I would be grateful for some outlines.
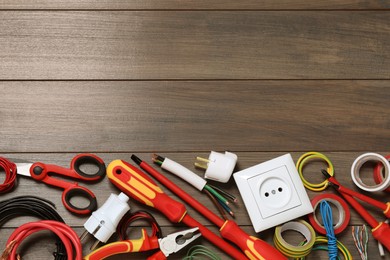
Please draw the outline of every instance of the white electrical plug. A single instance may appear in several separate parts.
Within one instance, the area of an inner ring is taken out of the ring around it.
[[[228,182],[232,174],[237,161],[237,155],[230,152],[220,153],[212,151],[211,152],[208,159],[197,157],[198,162],[199,161],[203,163],[195,162],[195,166],[202,168],[206,170],[205,174],[205,178],[224,183]]]
[[[118,194],[120,195],[111,194],[104,204],[98,210],[94,211],[89,219],[85,222],[84,227],[86,230],[81,237],[81,241],[89,233],[93,235],[97,240],[91,248],[92,250],[97,246],[99,242],[105,243],[112,235],[114,233],[119,222],[125,214],[126,212],[130,210],[130,206],[128,204],[129,197],[123,193]]]

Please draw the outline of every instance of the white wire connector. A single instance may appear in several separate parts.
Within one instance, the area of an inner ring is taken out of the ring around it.
[[[237,161],[237,155],[230,152],[220,153],[212,151],[211,152],[208,159],[207,159],[201,157],[197,157],[197,162],[195,162],[195,166],[206,170],[205,174],[205,178],[213,180],[224,183],[228,182],[232,174]]]
[[[82,241],[88,233],[92,234],[96,239],[95,243],[92,245],[91,250],[93,250],[100,242],[105,243],[112,235],[115,231],[118,224],[126,212],[130,210],[130,206],[127,203],[129,199],[124,193],[120,193],[119,195],[111,194],[104,204],[98,210],[94,211],[88,220],[84,224],[85,231],[81,237]]]

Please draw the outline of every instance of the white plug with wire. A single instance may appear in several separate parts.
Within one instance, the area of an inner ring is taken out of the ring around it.
[[[91,250],[94,250],[100,242],[105,243],[112,235],[116,230],[117,225],[124,215],[130,210],[130,206],[128,204],[129,197],[123,193],[118,194],[120,195],[111,194],[104,204],[98,210],[94,211],[88,220],[84,224],[85,231],[82,235],[80,239],[83,240],[88,233],[94,236],[96,239],[95,243],[91,246]]]
[[[220,153],[212,151],[211,152],[208,159],[200,157],[196,157],[197,161],[201,161],[195,163],[195,166],[206,170],[205,173],[205,178],[224,183],[228,182],[232,174],[237,161],[237,155],[230,152]]]

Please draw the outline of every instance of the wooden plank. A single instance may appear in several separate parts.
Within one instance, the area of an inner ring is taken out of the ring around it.
[[[326,1],[322,0],[314,1],[300,1],[282,0],[277,2],[270,0],[264,0],[258,1],[252,0],[238,1],[215,0],[211,1],[199,0],[200,1],[192,0],[187,1],[171,0],[162,1],[160,0],[146,0],[126,1],[116,0],[110,1],[102,0],[94,1],[88,0],[72,1],[54,0],[56,1],[40,0],[31,1],[25,0],[19,0],[15,1],[9,0],[2,0],[0,9],[74,9],[87,10],[91,9],[100,10],[114,10],[129,9],[154,10],[158,9],[167,10],[173,9],[177,10],[198,9],[224,9],[249,9],[273,10],[282,9],[339,9],[386,9],[390,7],[388,1],[374,0],[346,0],[340,1],[334,0]]]
[[[81,227],[88,217],[79,217],[68,213],[61,204],[60,197],[60,191],[24,178],[20,178],[17,187],[13,192],[1,196],[2,200],[17,195],[32,194],[42,196],[54,202],[57,206],[58,211],[64,218],[66,222],[73,227],[79,235],[83,232]],[[341,183],[349,187],[353,187],[349,174],[350,163],[360,154],[355,152],[327,152],[326,154],[336,167],[336,176]],[[39,153],[35,154],[27,153],[25,154],[4,154],[0,156],[17,159],[30,159],[34,161],[39,161],[58,164],[66,167],[74,154],[54,153]],[[241,170],[283,154],[285,152],[237,152],[239,160],[236,171]],[[23,259],[46,259],[53,249],[51,239],[41,240],[34,240],[25,247]],[[240,205],[234,208],[237,223],[248,233],[272,243],[273,234],[272,230],[256,234],[253,230],[244,206],[240,199]],[[195,155],[207,157],[208,153],[179,153],[165,152],[161,154],[182,164],[202,176],[203,172],[192,167]],[[97,195],[99,205],[102,205],[111,192],[118,193],[118,190],[106,179],[96,185],[85,185]],[[173,175],[166,173],[166,176],[172,180],[215,212],[213,205],[206,197]],[[14,219],[4,224],[1,230],[3,237],[8,237],[13,229],[21,224],[36,219],[26,217]],[[151,211],[162,227],[164,234],[176,231],[186,227],[179,225],[174,227],[159,212]],[[354,258],[358,257],[357,252],[354,247],[351,235],[351,226],[338,237],[350,250]],[[104,159],[107,164],[113,159],[124,159],[131,162],[129,153],[103,153],[98,155]],[[218,229],[188,206],[189,214],[208,227],[214,232],[218,234]],[[376,243],[370,234],[369,251],[371,257],[375,259],[379,258]],[[217,184],[230,192],[237,194],[237,189],[232,178],[228,183],[223,185]],[[200,241],[200,243],[217,252],[224,260],[227,256],[204,239]],[[360,225],[364,222],[353,210],[350,225]],[[142,209],[150,211],[152,209],[138,204],[130,199],[131,211]],[[88,249],[93,240],[87,239],[83,244],[84,254],[88,254]],[[306,172],[307,180],[317,181],[319,176],[313,176],[317,173]],[[136,153],[139,157],[149,162],[150,153]],[[309,257],[319,257],[319,259],[326,259],[326,253],[313,253]],[[383,219],[377,210],[371,210],[376,218]],[[145,259],[145,254],[136,254],[133,259]],[[291,153],[295,162],[302,153]],[[0,248],[4,247],[5,239],[0,239]],[[319,193],[309,192],[311,199]],[[167,194],[172,195],[166,188],[162,187]],[[178,260],[182,253],[172,258]],[[330,187],[325,192],[334,192]],[[383,193],[378,199],[385,199]],[[131,234],[137,237],[136,231]],[[122,259],[118,256],[111,259]],[[383,150],[380,154],[387,154]],[[388,255],[383,259],[390,259]],[[295,236],[287,233],[287,236]],[[38,244],[37,241],[45,241]]]
[[[235,11],[211,12],[203,11],[169,12],[165,11],[93,12],[41,12],[2,12],[0,46],[1,50],[0,79],[389,79],[390,55],[390,32],[389,13],[384,11],[363,12],[355,11],[340,12],[324,11],[315,12],[305,11]]]
[[[201,151],[220,150],[243,151],[301,151],[305,150],[340,151],[365,151],[386,150],[390,131],[390,122],[387,112],[387,102],[390,98],[388,88],[388,81],[165,81],[153,81],[45,82],[34,81],[24,82],[2,81],[0,85],[0,133],[2,137],[0,152],[64,152],[87,151],[99,152],[154,151]]]

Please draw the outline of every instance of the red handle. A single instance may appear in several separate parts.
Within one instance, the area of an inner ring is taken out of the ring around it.
[[[385,246],[388,251],[390,251],[390,226],[387,224],[383,222],[381,222],[377,227],[372,230],[372,234],[374,238],[380,242],[381,244]]]
[[[97,209],[97,201],[95,195],[88,189],[84,187],[74,184],[68,188],[63,191],[62,196],[62,201],[64,206],[71,212],[77,214],[85,215],[86,214],[90,214]],[[82,197],[88,200],[89,202],[88,206],[83,207],[79,207],[72,203],[72,198],[74,198],[75,197]]]
[[[73,177],[75,178],[86,181],[96,181],[101,179],[105,176],[106,172],[106,167],[104,161],[99,157],[93,154],[89,154],[83,153],[84,154],[79,154],[72,159],[70,168],[77,174]],[[83,170],[81,166],[83,165],[87,165],[88,164],[93,165],[97,167],[97,171],[93,172],[88,172]]]
[[[187,212],[185,206],[181,203],[174,200],[165,194],[147,175],[137,168],[126,162],[121,160],[114,160],[107,166],[107,175],[111,182],[112,182],[122,191],[133,198],[147,205],[155,208],[162,212],[169,220],[175,223],[179,223]]]
[[[147,258],[147,260],[163,260],[167,259],[167,258],[161,250],[159,251],[158,251],[154,254]]]
[[[149,237],[145,229],[142,229],[142,236],[140,239],[132,240],[128,240],[111,243],[99,248],[83,258],[85,260],[99,260],[107,258],[107,257],[119,254],[133,252],[140,252],[158,248],[159,246],[157,237]]]
[[[221,236],[229,240],[238,246],[246,255],[250,259],[258,259],[263,260],[267,259],[278,260],[286,260],[286,257],[282,255],[279,251],[264,241],[252,236],[250,236],[246,233],[233,221],[227,220],[220,230]]]

